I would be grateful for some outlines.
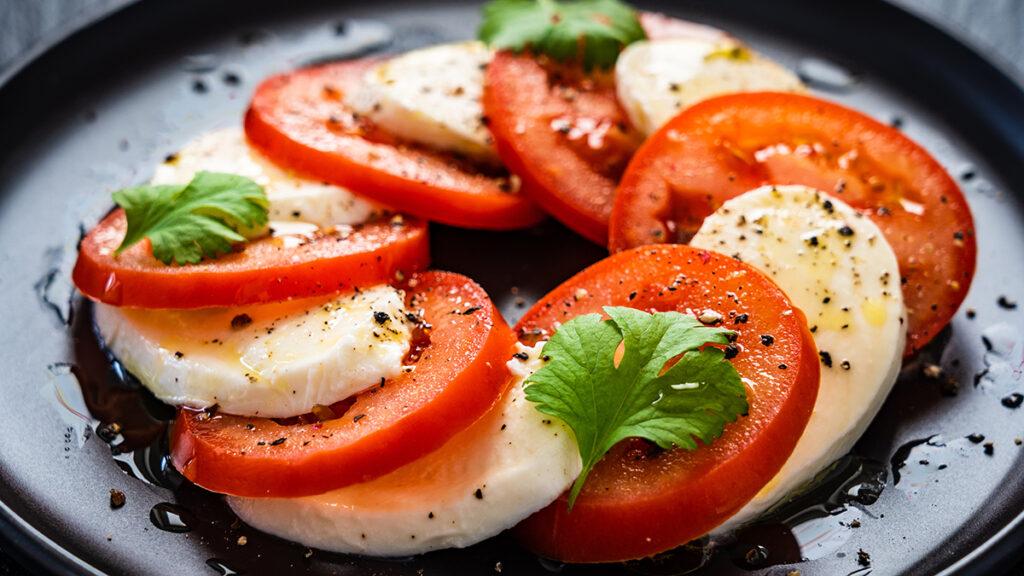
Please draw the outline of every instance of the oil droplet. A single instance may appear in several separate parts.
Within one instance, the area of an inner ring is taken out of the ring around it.
[[[987,327],[983,330],[981,339],[985,350],[983,360],[985,369],[975,375],[975,386],[989,392],[1004,395],[1011,392],[1024,377],[1024,339],[1018,329],[1009,324],[1000,322]]]
[[[887,475],[885,464],[855,455],[846,455],[817,477],[815,483],[789,501],[777,507],[757,522],[741,528],[731,535],[731,541],[725,544],[732,562],[739,567],[751,569],[794,563],[826,557],[839,549],[847,542],[865,514],[862,507],[876,502],[885,486]]]
[[[813,88],[837,92],[845,92],[851,89],[859,80],[857,75],[843,66],[831,61],[815,57],[807,57],[798,62],[797,73],[801,80]]]
[[[872,326],[879,327],[884,325],[887,318],[887,313],[885,303],[878,299],[866,299],[861,306],[861,311],[866,321]]]
[[[151,444],[139,449],[123,451],[112,445],[112,455],[119,468],[126,474],[154,486],[175,490],[183,483],[184,477],[176,470],[172,464],[166,435],[161,435]]]
[[[894,453],[891,459],[894,487],[912,496],[917,495],[928,486],[939,481],[947,469],[958,464],[958,460],[970,456],[972,439],[968,438],[958,438],[947,442],[941,435],[934,435],[926,438],[913,440],[902,445]]]
[[[225,564],[225,561],[216,558],[212,558],[206,561],[206,564],[215,571],[222,576],[234,576],[243,574],[243,572],[237,571],[231,568]]]
[[[123,287],[115,273],[110,273],[107,278],[104,286],[102,298],[103,301],[116,306],[121,304],[123,296]]]
[[[714,550],[714,546],[708,537],[704,537],[674,549],[645,559],[625,562],[622,566],[629,572],[645,576],[680,576],[696,572],[706,566],[711,560]]]
[[[208,73],[214,71],[220,64],[220,60],[217,55],[208,53],[198,54],[188,55],[184,58],[183,65],[184,70],[191,73]]]
[[[150,516],[151,523],[156,527],[167,532],[178,533],[183,533],[190,532],[195,521],[190,512],[180,506],[170,503],[158,503],[151,509]]]
[[[63,271],[63,259],[64,251],[63,247],[54,247],[46,250],[44,258],[51,264],[40,278],[33,285],[37,299],[44,308],[54,314],[60,324],[67,326],[71,325],[73,319],[75,291],[71,283],[67,281],[68,274]]]
[[[80,449],[92,434],[93,427],[99,423],[89,413],[79,382],[78,367],[72,364],[61,362],[47,366],[54,379],[52,387],[42,387],[40,391],[53,406],[66,427],[65,440],[68,444],[74,442]]]
[[[551,573],[559,573],[563,571],[566,565],[563,563],[557,561],[539,557],[537,559],[542,568]]]
[[[754,545],[745,552],[744,557],[744,563],[750,567],[754,568],[760,566],[768,561],[770,556],[768,548],[762,545]]]

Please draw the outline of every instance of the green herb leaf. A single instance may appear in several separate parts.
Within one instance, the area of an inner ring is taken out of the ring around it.
[[[196,263],[205,258],[215,258],[232,250],[233,245],[262,235],[268,220],[268,200],[261,186],[250,179],[238,175],[199,171],[187,185],[162,185],[134,187],[120,190],[113,194],[114,202],[124,209],[127,217],[127,231],[124,239],[116,251],[116,255],[145,238],[150,240],[154,257],[166,264]]]
[[[549,362],[526,380],[526,396],[542,413],[562,419],[574,432],[583,464],[582,472],[572,486],[569,502],[571,508],[592,468],[618,442],[631,437],[645,438],[665,449],[675,448],[696,449],[696,439],[708,444],[721,434],[725,425],[747,411],[746,390],[734,366],[725,359],[723,350],[705,344],[728,344],[730,330],[702,325],[695,317],[675,312],[649,313],[626,307],[607,307],[603,309],[610,319],[605,320],[598,314],[579,316],[561,326],[542,349]],[[625,349],[616,367],[616,352],[621,344]],[[666,364],[675,357],[680,359],[666,369]]]
[[[494,0],[483,7],[483,20],[478,32],[478,38],[496,49],[507,49],[517,52],[529,49],[549,56],[560,62],[580,58],[585,69],[589,71],[596,67],[606,69],[614,65],[619,53],[627,44],[647,38],[634,9],[618,0],[580,0],[561,2],[554,0]]]

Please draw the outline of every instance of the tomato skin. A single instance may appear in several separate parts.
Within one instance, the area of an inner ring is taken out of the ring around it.
[[[642,138],[630,125],[626,115],[617,102],[614,87],[609,78],[590,77],[570,68],[557,68],[532,56],[498,52],[486,71],[483,104],[499,155],[507,167],[522,179],[522,190],[562,223],[595,243],[606,244],[608,222],[617,179]]]
[[[330,293],[348,288],[390,282],[397,272],[411,272],[426,268],[429,263],[429,240],[426,223],[408,217],[400,227],[384,220],[355,227],[347,236],[339,232],[327,233],[296,247],[285,247],[281,237],[264,238],[246,244],[239,252],[189,265],[166,265],[153,258],[148,240],[142,241],[115,257],[114,251],[124,237],[127,221],[123,210],[117,208],[82,239],[72,277],[77,288],[90,299],[117,306],[176,309],[265,303]]]
[[[926,150],[896,130],[851,109],[810,96],[786,93],[749,93],[716,97],[686,110],[649,138],[633,159],[619,187],[611,223],[610,250],[617,251],[649,243],[687,241],[705,218],[732,197],[765,184],[803,184],[831,193],[872,218],[885,235],[898,257],[909,321],[906,357],[928,343],[949,321],[965,298],[974,274],[976,255],[974,224],[966,199],[952,178]]]
[[[812,412],[820,378],[818,354],[802,313],[791,305],[783,292],[761,273],[726,256],[679,245],[653,245],[618,253],[601,261],[559,286],[533,307],[515,329],[521,340],[529,342],[546,337],[557,324],[584,313],[600,312],[603,306],[623,305],[648,310],[716,310],[725,316],[723,325],[738,332],[739,353],[732,361],[740,374],[755,384],[748,384],[749,415],[727,425],[721,438],[694,451],[658,451],[639,439],[620,443],[599,462],[587,481],[572,511],[568,512],[566,495],[520,524],[514,531],[526,547],[542,556],[575,563],[610,562],[646,557],[676,547],[704,534],[735,513],[773,477],[792,452]],[[761,334],[771,334],[775,341],[768,347],[761,342]],[[746,312],[746,322],[734,319]]]
[[[527,227],[543,220],[544,214],[521,193],[509,191],[509,179],[485,174],[455,156],[401,143],[378,129],[367,119],[356,114],[343,103],[344,93],[361,83],[363,74],[377,62],[373,58],[322,65],[268,78],[258,87],[245,117],[245,130],[250,142],[276,162],[308,176],[349,188],[356,192],[410,214],[454,226],[500,230]]]
[[[341,417],[323,422],[279,423],[273,420],[217,414],[207,418],[202,412],[180,410],[172,430],[172,458],[177,469],[193,482],[214,492],[253,497],[294,497],[316,494],[381,476],[432,451],[481,416],[493,405],[511,378],[505,363],[515,337],[481,287],[459,274],[432,271],[413,276],[405,286],[409,310],[423,310],[423,318],[429,325],[430,342],[415,362],[415,368],[357,395]],[[275,439],[287,438],[274,446]]]

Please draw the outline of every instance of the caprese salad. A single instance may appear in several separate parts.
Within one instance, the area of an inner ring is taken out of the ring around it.
[[[116,208],[83,237],[72,279],[95,304],[94,321],[105,347],[158,398],[179,408],[171,435],[172,462],[190,482],[225,496],[241,520],[260,530],[322,550],[378,556],[403,556],[476,543],[511,528],[525,547],[546,558],[577,564],[644,558],[755,520],[849,450],[883,403],[903,363],[948,324],[970,286],[976,262],[972,216],[960,190],[933,156],[895,129],[810,94],[794,74],[723,31],[633,9],[615,0],[494,0],[485,6],[478,39],[395,55],[326,64],[279,74],[259,84],[241,126],[200,135],[158,166],[150,183],[114,192]],[[612,253],[551,291],[510,328],[479,284],[462,275],[429,269],[428,221],[469,228],[504,230],[533,226],[548,214]]]

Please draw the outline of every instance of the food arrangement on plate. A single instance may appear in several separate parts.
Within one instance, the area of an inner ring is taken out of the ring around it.
[[[328,63],[267,78],[256,89],[242,126],[197,136],[157,168],[150,183],[114,192],[116,208],[83,237],[72,279],[93,302],[96,330],[110,354],[159,399],[178,408],[169,444],[175,468],[195,485],[224,496],[239,518],[253,528],[321,550],[381,557],[398,557],[472,545],[510,529],[525,549],[563,563],[607,563],[645,558],[749,524],[799,491],[852,447],[881,407],[903,364],[947,326],[971,286],[976,254],[972,215],[958,186],[928,152],[895,129],[848,108],[810,95],[797,76],[723,31],[631,8],[614,0],[548,1],[496,0],[485,6],[478,41],[433,46],[394,56]],[[474,279],[429,267],[429,222],[498,232],[534,226],[548,216],[611,252],[606,258],[566,279],[510,327]]]

